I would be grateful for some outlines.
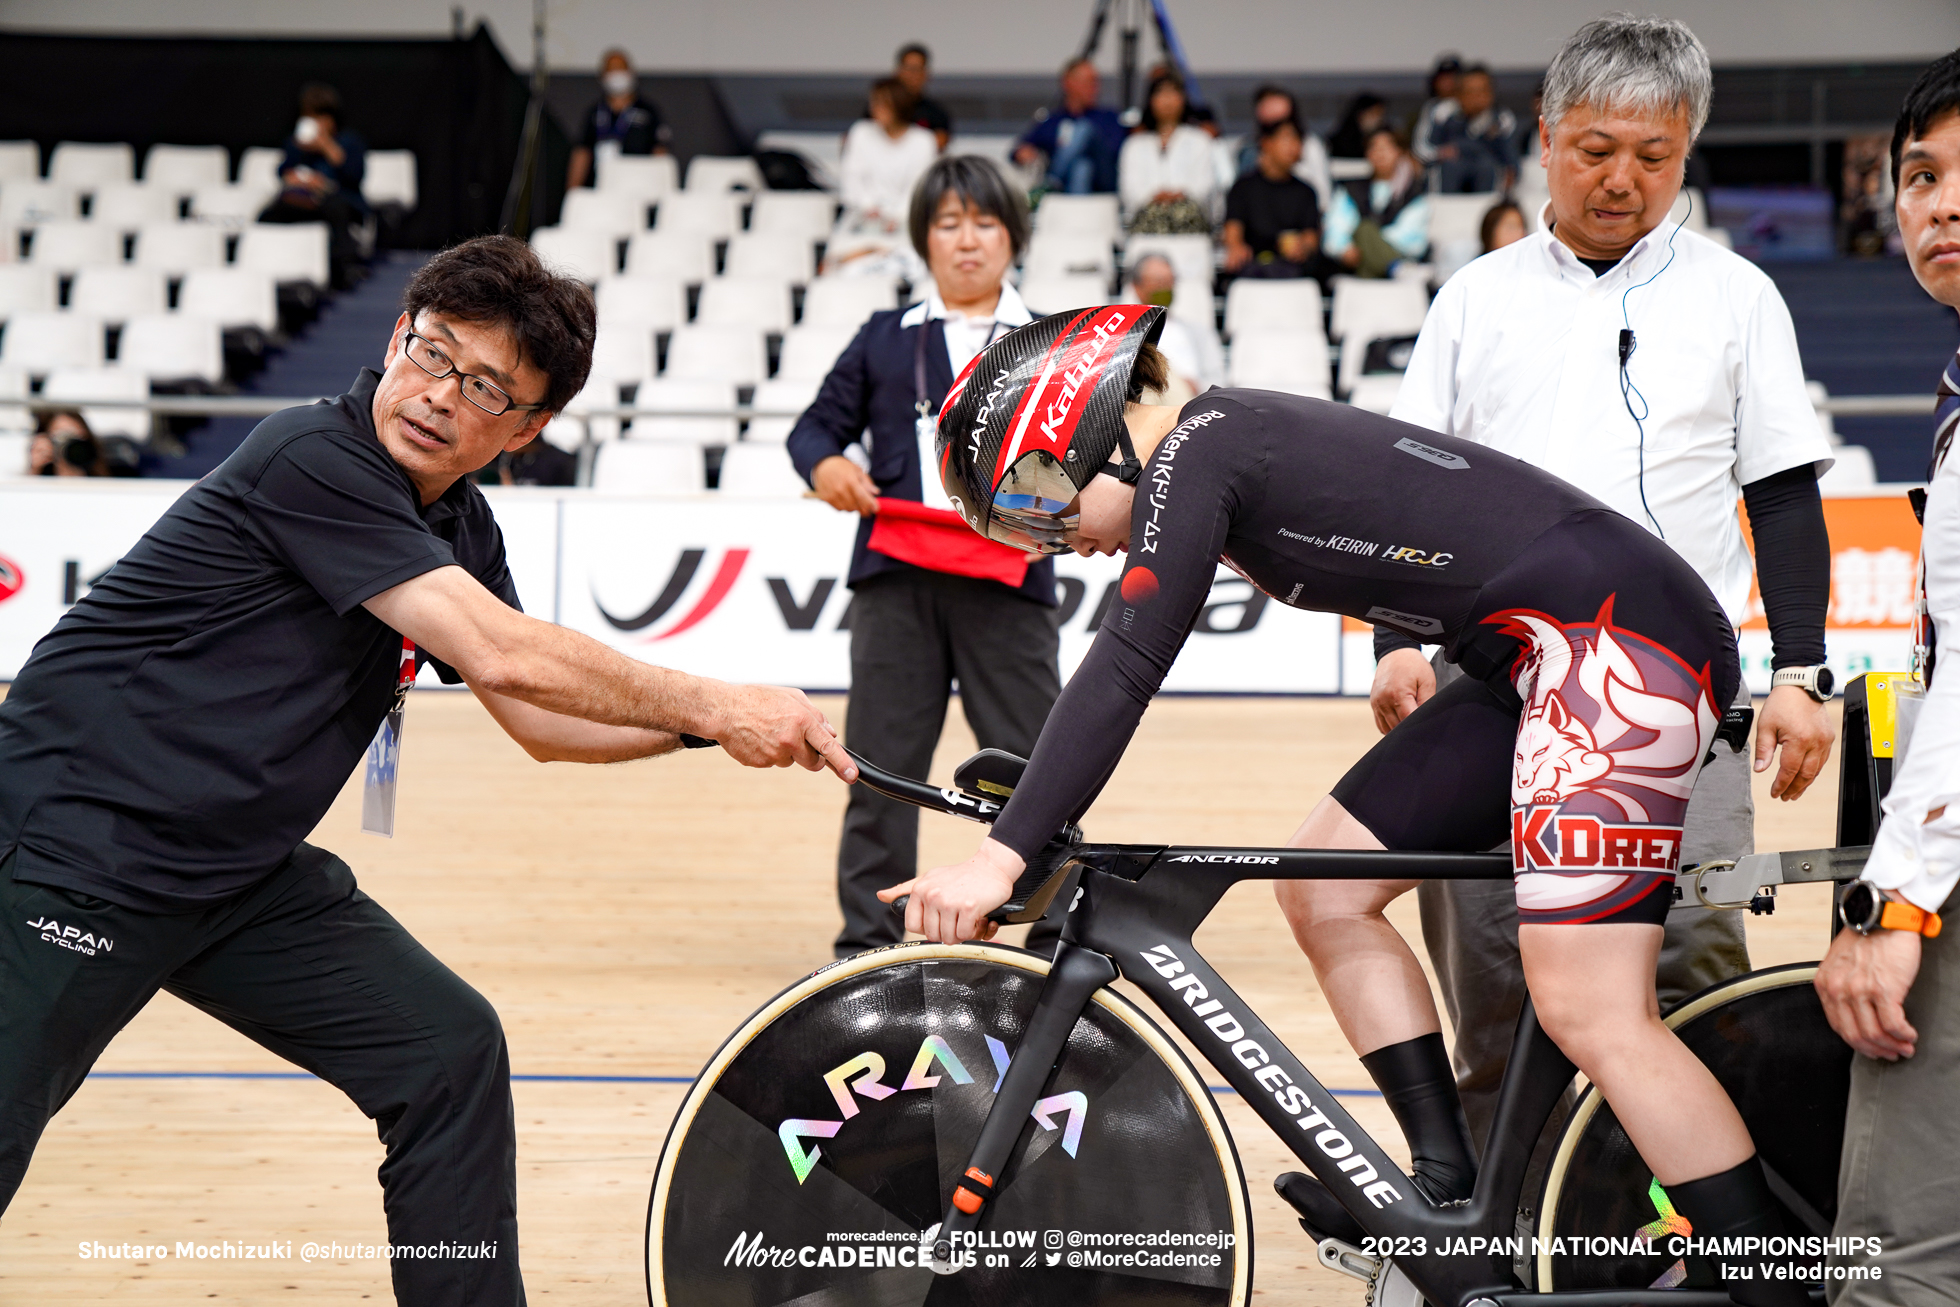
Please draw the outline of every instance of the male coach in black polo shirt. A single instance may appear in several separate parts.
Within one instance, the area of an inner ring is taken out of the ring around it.
[[[595,311],[584,286],[551,275],[521,241],[489,236],[437,256],[412,280],[380,374],[366,369],[340,400],[276,413],[174,507],[39,643],[0,708],[0,1211],[14,1196],[45,1123],[73,1093],[112,1036],[162,987],[341,1089],[375,1122],[388,1153],[379,1171],[391,1243],[425,1251],[392,1261],[396,1299],[414,1307],[523,1303],[515,1219],[514,1131],[505,1040],[493,1008],[357,888],[345,862],[302,841],[325,813],[391,708],[406,637],[451,682],[466,681],[502,727],[538,760],[619,761],[715,740],[743,765],[829,767],[856,777],[825,719],[795,691],[731,685],[648,666],[518,611],[498,528],[469,474],[528,441],[582,386],[589,368]]]

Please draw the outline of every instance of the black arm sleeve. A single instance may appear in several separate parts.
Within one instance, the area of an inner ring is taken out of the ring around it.
[[[1382,625],[1376,625],[1373,632],[1373,645],[1375,657],[1378,661],[1393,651],[1406,648],[1420,649],[1421,645],[1419,641],[1403,633]]]
[[[1831,553],[1814,467],[1806,463],[1742,487],[1754,544],[1759,589],[1773,640],[1773,668],[1814,666],[1825,660],[1824,631],[1831,581]]]

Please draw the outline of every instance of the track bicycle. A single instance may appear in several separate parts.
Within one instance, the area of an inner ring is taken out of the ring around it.
[[[1001,944],[900,943],[828,965],[769,1001],[721,1046],[683,1100],[656,1167],[647,1231],[648,1292],[652,1307],[893,1307],[1016,1304],[1244,1307],[1252,1291],[1253,1251],[1244,1173],[1210,1088],[1158,1024],[1109,986],[1120,975],[1132,982],[1358,1220],[1366,1247],[1320,1239],[1320,1264],[1366,1282],[1369,1307],[1729,1306],[1711,1267],[1670,1253],[1664,1237],[1687,1229],[1595,1090],[1586,1087],[1562,1126],[1543,1183],[1523,1194],[1530,1159],[1576,1072],[1524,1005],[1472,1197],[1435,1207],[1193,947],[1193,932],[1233,884],[1253,879],[1510,878],[1509,855],[1091,844],[1072,826],[1035,857],[993,919],[1008,924],[1067,914],[1054,962]],[[1793,1233],[1829,1234],[1852,1053],[1829,1029],[1812,986],[1815,963],[1752,972],[1702,991],[1666,1017],[1738,1103]],[[1762,854],[1683,870],[1676,889],[1710,907],[1767,909],[1778,884],[1855,878],[1867,848]],[[929,810],[991,823],[1019,779],[1023,760],[986,749],[964,762],[944,789],[884,771],[858,757],[862,785]]]

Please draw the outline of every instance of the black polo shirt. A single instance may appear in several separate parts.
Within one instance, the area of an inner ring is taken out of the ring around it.
[[[624,110],[614,111],[603,96],[586,113],[579,142],[581,147],[592,151],[603,140],[618,140],[621,153],[627,155],[648,155],[667,140],[669,133],[656,107],[645,99],[637,96]]]
[[[360,606],[368,597],[439,567],[458,563],[516,608],[499,529],[478,489],[465,477],[425,510],[410,480],[377,439],[370,410],[379,374],[366,369],[339,400],[285,410],[264,420],[229,459],[189,491],[38,643],[0,707],[0,858],[15,847],[14,879],[80,890],[133,909],[165,913],[198,910],[243,891],[274,870],[321,819],[358,763],[392,701],[402,638]],[[456,672],[437,664],[444,681],[456,683]]]
[[[1276,254],[1279,234],[1291,231],[1318,231],[1322,224],[1316,193],[1309,184],[1290,174],[1278,181],[1271,180],[1256,168],[1235,180],[1227,198],[1226,220],[1241,222],[1245,241],[1255,254]]]

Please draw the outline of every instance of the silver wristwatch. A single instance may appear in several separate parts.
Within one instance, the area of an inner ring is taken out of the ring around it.
[[[1828,666],[1818,666],[1781,668],[1773,672],[1771,684],[1772,689],[1784,686],[1794,686],[1801,689],[1816,702],[1822,703],[1830,700],[1835,684],[1834,674]]]

